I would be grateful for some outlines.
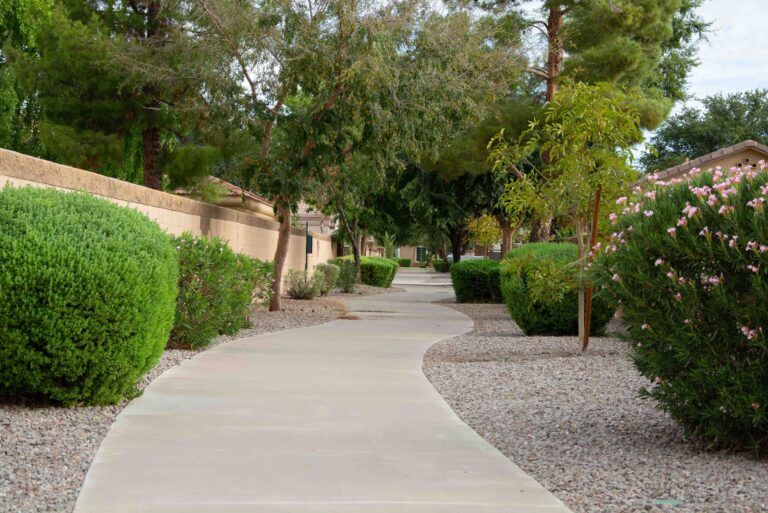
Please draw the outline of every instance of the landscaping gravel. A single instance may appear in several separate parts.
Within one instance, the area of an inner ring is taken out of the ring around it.
[[[84,477],[99,446],[120,411],[127,405],[128,400],[114,406],[67,408],[0,398],[0,513],[71,512]],[[322,298],[311,301],[283,300],[283,312],[271,312],[261,309],[252,313],[251,319],[253,327],[241,331],[235,336],[221,336],[214,340],[212,346],[236,339],[287,329],[321,324],[343,316],[348,311],[342,302],[332,298]],[[165,351],[157,365],[143,379],[139,386],[141,390],[164,371],[196,355],[196,351],[174,349]]]
[[[337,288],[329,293],[329,296],[340,297],[354,297],[376,295],[398,292],[404,292],[406,289],[394,286],[387,288],[376,287],[364,284],[355,284],[355,291],[350,293],[346,293]]]
[[[501,305],[447,305],[473,318],[476,331],[435,344],[425,356],[423,371],[463,421],[577,512],[616,512],[755,513],[768,511],[768,460],[755,460],[751,455],[705,452],[686,439],[669,415],[654,408],[654,403],[639,398],[636,391],[648,382],[633,368],[624,342],[614,338],[593,338],[587,355],[580,355],[580,342],[574,337],[525,337]]]

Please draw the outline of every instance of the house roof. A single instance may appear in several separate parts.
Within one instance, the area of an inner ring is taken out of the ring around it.
[[[661,180],[680,177],[694,168],[705,168],[707,163],[736,153],[746,149],[752,149],[764,154],[768,157],[768,146],[757,142],[753,140],[747,140],[737,144],[723,148],[676,166],[669,168],[658,173],[658,178]]]
[[[246,198],[263,204],[273,208],[273,203],[261,196],[241,188],[229,182],[225,181],[213,176],[209,176],[208,178],[210,182],[221,186],[228,194],[228,196],[234,196],[242,198]]]

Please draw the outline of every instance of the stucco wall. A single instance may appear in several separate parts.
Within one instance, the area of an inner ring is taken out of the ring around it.
[[[0,185],[51,187],[64,190],[85,191],[112,201],[119,205],[131,207],[145,214],[156,222],[168,233],[179,234],[188,231],[196,235],[216,236],[228,241],[233,250],[263,260],[272,260],[277,242],[279,226],[277,222],[232,209],[208,204],[140,186],[86,171],[57,164],[6,150],[0,149]],[[304,269],[305,261],[305,239],[303,230],[293,229],[286,264],[287,268]],[[334,246],[329,236],[313,233],[314,239],[313,253],[309,257],[309,270],[313,269],[315,264],[334,257]]]

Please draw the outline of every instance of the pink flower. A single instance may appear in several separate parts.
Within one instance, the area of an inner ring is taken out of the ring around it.
[[[724,205],[722,206],[721,206],[718,212],[722,215],[726,215],[734,211],[735,209],[733,206],[729,205]]]
[[[749,340],[751,340],[757,336],[758,332],[758,330],[752,329],[747,326],[741,326],[740,330],[745,337]]]
[[[666,274],[669,279],[674,279],[675,277],[675,275],[673,271],[670,271]]]
[[[613,274],[612,279],[612,280],[616,282],[620,282],[621,280],[620,276],[617,274]]]
[[[687,225],[687,219],[686,217],[682,217],[678,220],[677,225],[679,227],[683,227]]]
[[[706,225],[699,233],[699,235],[704,236],[708,236],[710,235],[710,231],[708,227]]]
[[[643,323],[641,326],[641,329],[644,330],[648,330],[650,327],[651,326],[647,323]]]
[[[655,200],[656,196],[656,191],[649,191],[644,194],[644,196],[647,198],[653,200]]]
[[[713,207],[719,200],[717,196],[715,195],[710,195],[708,199],[707,204],[711,207]]]
[[[736,246],[736,240],[735,238],[731,240],[730,240],[728,245],[729,245],[730,248],[735,248]]]
[[[674,227],[672,227],[667,229],[668,234],[674,237],[675,235],[676,237],[676,228]]]
[[[616,223],[618,219],[618,215],[615,213],[611,213],[609,216],[610,221],[614,224]]]
[[[682,294],[678,292],[678,293],[675,294],[674,299],[677,301],[682,301]]]
[[[663,264],[664,262],[662,258],[657,258],[655,262],[655,266],[659,266]]]
[[[746,250],[749,251],[757,251],[758,245],[755,241],[749,241],[745,247]]]
[[[685,324],[687,325],[691,323],[691,320],[689,319],[685,319],[684,321],[684,325]]]
[[[746,266],[747,268],[748,269],[754,273],[757,273],[759,270],[760,269],[756,266],[751,264]]]
[[[654,212],[650,210],[646,210],[642,213],[646,216],[644,217],[650,217],[654,215]]]
[[[626,202],[627,201],[627,197],[625,196],[621,196],[623,197],[619,197],[616,201],[616,204],[619,205],[620,205]]]

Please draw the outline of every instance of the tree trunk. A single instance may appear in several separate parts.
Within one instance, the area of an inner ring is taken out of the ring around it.
[[[508,251],[511,249],[513,232],[511,222],[509,218],[502,215],[497,215],[496,218],[499,225],[501,229],[502,234],[501,245],[501,258],[503,259]]]
[[[564,58],[564,48],[562,34],[564,17],[564,13],[560,5],[555,4],[550,7],[547,22],[547,36],[548,48],[546,68],[546,100],[549,102],[553,100],[558,88],[557,81],[561,72]]]
[[[532,224],[528,242],[545,242],[549,240],[551,235],[551,230],[552,218],[548,218],[544,219],[535,219]]]
[[[276,203],[277,212],[280,223],[277,245],[275,253],[273,266],[272,295],[269,307],[269,311],[281,311],[281,305],[282,279],[291,233],[291,218],[292,214],[289,206],[285,200],[281,198]]]
[[[585,240],[584,225],[578,220],[576,223],[578,254],[578,265],[580,284],[579,282],[578,297],[578,335],[580,340],[584,340],[585,324],[585,289],[581,280],[583,275],[585,264]]]
[[[143,182],[145,186],[158,190],[162,190],[162,173],[160,169],[159,159],[160,147],[160,131],[158,127],[154,126],[148,126],[142,131],[143,149]],[[149,118],[155,118],[151,114]]]
[[[464,230],[456,228],[450,228],[449,231],[449,237],[451,244],[451,249],[453,257],[453,264],[460,262],[463,248],[463,240]]]
[[[361,260],[360,247],[358,241],[359,240],[352,227],[349,223],[344,209],[340,201],[337,201],[336,206],[348,236],[352,245],[355,268],[355,274],[356,280],[359,280],[361,275]],[[357,226],[357,223],[355,223],[355,230]]]

